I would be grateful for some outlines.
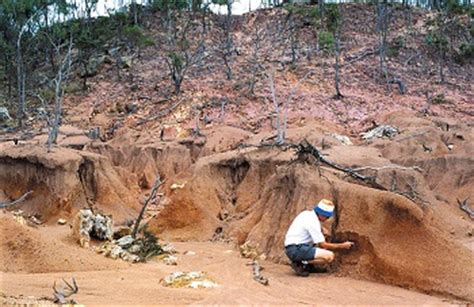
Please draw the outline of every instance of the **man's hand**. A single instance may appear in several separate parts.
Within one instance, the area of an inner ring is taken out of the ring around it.
[[[354,242],[348,241],[341,243],[336,243],[322,242],[316,245],[319,247],[325,249],[332,250],[349,249],[353,247],[354,246]]]
[[[354,246],[354,242],[349,241],[345,241],[347,242],[340,243],[340,248],[343,249],[350,249]]]

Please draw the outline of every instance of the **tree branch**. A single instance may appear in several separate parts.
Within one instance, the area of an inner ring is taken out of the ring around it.
[[[154,185],[149,196],[146,200],[143,206],[135,223],[133,231],[131,235],[135,239],[138,232],[140,223],[143,218],[143,216],[150,201],[155,198],[158,189],[162,183],[160,177],[160,175],[158,174],[155,181]]]
[[[15,205],[20,203],[27,199],[33,192],[34,191],[28,191],[19,198],[18,199],[11,202],[5,202],[7,201],[0,202],[0,209],[1,209]]]

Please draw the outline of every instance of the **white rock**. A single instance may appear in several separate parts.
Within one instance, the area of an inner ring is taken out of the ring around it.
[[[129,252],[134,254],[140,251],[140,247],[141,249],[140,245],[136,244],[132,245],[128,250]]]
[[[168,243],[163,245],[162,244],[162,249],[164,253],[172,254],[177,253],[176,249],[175,248],[172,244]]]
[[[121,247],[123,247],[132,243],[133,243],[134,240],[132,236],[131,235],[127,235],[117,240],[116,243]]]
[[[209,280],[203,280],[201,281],[193,281],[186,287],[191,288],[197,289],[195,288],[214,288],[219,286],[215,283]]]
[[[171,190],[181,189],[184,188],[185,184],[183,183],[184,184],[173,183],[170,187]]]
[[[337,140],[343,145],[353,145],[353,144],[350,139],[350,138],[344,135],[334,134],[330,135],[332,136]]]
[[[139,256],[132,254],[126,251],[123,251],[121,254],[121,259],[125,261],[134,263],[135,262],[139,262],[140,260]]]
[[[399,132],[397,128],[393,126],[387,125],[380,125],[366,132],[361,134],[362,139],[367,140],[365,141],[375,138],[380,138],[385,137],[392,138],[396,136]]]
[[[177,262],[178,258],[174,256],[169,255],[163,259],[163,262],[167,265],[177,265]]]
[[[116,246],[113,247],[110,253],[110,257],[114,259],[118,259],[122,255],[124,251],[121,247],[116,245]]]
[[[11,119],[10,115],[9,114],[8,109],[5,107],[0,107],[0,122],[6,121]]]

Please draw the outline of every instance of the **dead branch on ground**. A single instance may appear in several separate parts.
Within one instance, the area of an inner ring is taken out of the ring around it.
[[[355,62],[359,61],[369,56],[375,55],[379,53],[380,51],[380,49],[376,48],[368,48],[361,52],[361,53],[351,56],[350,55],[345,57],[345,61],[344,65],[351,64]]]
[[[266,286],[269,284],[269,279],[261,275],[261,272],[263,269],[258,262],[259,261],[253,260],[252,263],[246,264],[252,266],[253,278],[256,281]]]
[[[53,294],[54,298],[53,299],[54,303],[65,304],[75,304],[77,303],[73,300],[66,301],[66,297],[67,298],[77,293],[78,293],[78,289],[79,289],[75,279],[73,277],[72,280],[72,284],[68,282],[64,279],[62,279],[65,285],[65,287],[60,288],[59,291],[56,288],[56,282],[54,282],[53,288],[54,292]]]
[[[15,205],[20,203],[27,199],[33,192],[34,191],[29,191],[25,193],[19,198],[18,199],[11,202],[5,201],[1,202],[0,200],[0,209],[1,209]]]
[[[376,178],[371,176],[365,176],[361,174],[355,170],[347,167],[341,166],[326,159],[321,152],[306,140],[304,140],[298,144],[292,144],[288,146],[295,150],[299,158],[304,158],[304,156],[309,154],[314,157],[317,161],[337,170],[341,171],[347,174],[356,179],[364,182],[375,188],[382,190],[387,190],[386,188],[376,182]]]
[[[308,155],[315,158],[315,164],[318,169],[319,175],[329,181],[327,177],[323,176],[321,172],[321,165],[323,164],[329,167],[347,174],[355,179],[363,182],[369,185],[370,187],[384,191],[389,191],[403,196],[414,202],[418,200],[420,201],[422,205],[429,205],[429,202],[421,198],[416,188],[416,183],[408,184],[411,191],[405,192],[398,190],[395,178],[393,177],[390,189],[378,183],[376,176],[365,176],[358,171],[369,170],[395,169],[408,170],[414,170],[420,172],[424,170],[416,166],[410,167],[406,167],[395,165],[390,165],[379,167],[371,167],[371,166],[355,168],[351,168],[339,165],[325,158],[321,151],[308,142],[306,139],[297,144],[289,143],[278,144],[277,141],[269,144],[268,140],[277,139],[276,135],[271,137],[264,139],[260,145],[241,144],[239,148],[257,147],[258,148],[272,148],[276,147],[284,151],[290,149],[295,150],[299,160],[301,161],[305,161]]]
[[[387,169],[391,169],[410,170],[414,170],[419,172],[423,172],[423,169],[417,166],[410,167],[406,167],[398,165],[385,165],[387,166],[378,167],[368,166],[364,167],[354,168],[354,171],[373,170],[378,171]]]
[[[184,100],[185,99],[180,99],[180,100],[170,107],[149,118],[142,119],[138,120],[136,126],[138,126],[146,123],[152,121],[154,121],[169,114],[179,106]]]
[[[471,209],[468,203],[469,198],[467,198],[462,201],[461,202],[458,198],[457,200],[459,207],[462,211],[466,212],[471,219],[474,219],[474,210]]]

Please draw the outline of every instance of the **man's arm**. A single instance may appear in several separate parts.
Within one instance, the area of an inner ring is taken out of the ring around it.
[[[354,243],[350,241],[345,241],[347,242],[340,243],[336,243],[322,242],[318,244],[318,247],[329,250],[333,250],[350,249],[354,244]]]

